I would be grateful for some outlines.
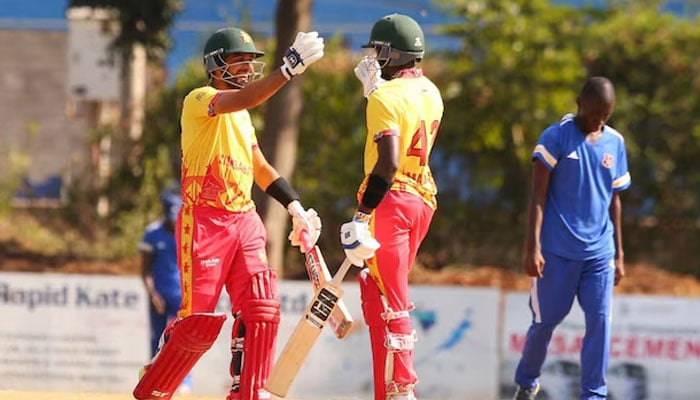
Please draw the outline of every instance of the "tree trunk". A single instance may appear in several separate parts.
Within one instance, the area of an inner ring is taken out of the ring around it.
[[[303,103],[300,77],[296,77],[267,102],[264,132],[260,139],[260,145],[269,162],[276,168],[282,177],[290,181],[295,167],[298,136],[298,122]],[[276,13],[276,49],[274,57],[274,68],[279,67],[284,52],[292,43],[297,32],[310,30],[311,21],[312,0],[279,0]],[[256,201],[268,232],[268,256],[270,265],[276,269],[280,277],[283,277],[284,254],[287,244],[288,211],[275,201],[269,201],[268,196],[258,194]]]

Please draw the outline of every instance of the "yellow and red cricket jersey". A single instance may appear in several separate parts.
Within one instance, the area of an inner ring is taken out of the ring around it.
[[[244,212],[255,208],[251,194],[254,181],[253,164],[253,150],[257,144],[257,138],[247,110],[217,115],[213,114],[213,105],[219,90],[209,86],[204,86],[193,90],[185,97],[181,119],[182,134],[181,141],[182,160],[181,175],[183,200],[186,205],[215,207],[233,212]]]
[[[400,77],[387,81],[370,95],[366,111],[367,134],[364,156],[364,169],[365,177],[359,189],[358,194],[360,200],[365,189],[367,180],[378,159],[378,150],[377,141],[387,134],[399,134],[399,167],[390,190],[412,193],[417,195],[435,211],[437,207],[436,197],[437,189],[429,165],[429,158],[443,114],[444,105],[438,88],[427,78],[423,76],[420,69],[405,70]]]

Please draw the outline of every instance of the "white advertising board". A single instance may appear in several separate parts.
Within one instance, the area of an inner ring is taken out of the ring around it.
[[[0,390],[28,390],[129,393],[135,385],[139,369],[149,356],[147,298],[139,277],[97,276],[0,272]],[[521,352],[530,318],[527,293],[508,293],[502,296],[497,289],[415,286],[410,291],[416,307],[410,314],[419,339],[414,352],[419,379],[418,390],[421,399],[457,399],[488,400],[512,397],[514,368]],[[613,330],[608,381],[612,400],[694,400],[700,392],[700,336],[699,299],[616,295],[613,305]],[[347,281],[345,300],[356,321],[353,332],[343,341],[338,341],[327,329],[323,332],[292,388],[291,395],[302,399],[363,399],[372,397],[371,360],[368,334],[362,318],[357,283]],[[582,312],[576,303],[570,314],[555,331],[542,377],[543,386],[557,399],[569,399],[578,384],[580,369],[579,354],[584,327]],[[200,361],[194,371],[195,394],[221,396],[229,390],[230,337],[232,320],[230,316],[215,345]],[[310,283],[303,282],[281,282],[282,317],[277,351],[281,350],[312,295]],[[218,310],[230,314],[230,306],[224,296]]]
[[[610,362],[607,377],[610,398],[616,400],[686,400],[697,399],[700,392],[700,318],[696,312],[700,307],[700,299],[647,296],[615,295],[613,303],[613,318]],[[549,349],[541,380],[544,389],[549,388],[555,398],[569,399],[571,388],[577,389],[580,375],[579,355],[585,327],[583,313],[576,302],[571,313],[555,331]],[[514,371],[522,349],[531,317],[527,293],[508,293],[505,297],[503,346],[503,362],[501,366],[501,399],[512,397]]]
[[[497,335],[500,292],[494,289],[485,289],[414,286],[411,290],[411,298],[417,307],[411,314],[414,327],[418,335],[415,352],[415,365],[420,381],[417,387],[420,399],[456,399],[491,400],[496,397],[498,366]],[[359,285],[349,282],[343,285],[345,292],[344,299],[356,322],[353,330],[345,340],[340,341],[327,329],[323,332],[299,374],[290,392],[290,397],[304,398],[365,399],[373,397],[372,370],[368,331],[362,316],[359,295]],[[210,395],[222,395],[230,389],[230,379],[228,375],[231,320],[229,318],[219,338],[211,350],[203,356],[194,371],[195,392]],[[309,282],[283,282],[280,286],[282,305],[282,319],[278,341],[278,354],[290,335],[313,294]],[[225,299],[220,304],[220,310],[226,312],[230,307]]]
[[[0,272],[0,390],[16,390],[130,392],[138,378],[138,370],[148,358],[148,319],[145,293],[141,280],[130,277],[18,273]]]
[[[77,392],[110,392],[129,393],[135,385],[139,368],[148,360],[148,317],[145,291],[139,277],[94,276],[0,272],[0,390],[36,390]],[[491,400],[495,397],[498,366],[497,335],[499,294],[498,290],[417,286],[412,288],[411,296],[416,307],[411,316],[419,338],[415,352],[416,366],[420,379],[418,387],[421,399],[458,399]],[[306,398],[362,399],[371,397],[371,360],[368,333],[361,314],[359,288],[356,283],[347,283],[345,300],[356,321],[353,332],[342,342],[325,329],[294,384],[291,395]],[[195,394],[220,396],[228,392],[230,384],[229,369],[232,318],[229,317],[214,347],[205,354],[193,371]],[[277,351],[281,350],[313,294],[309,282],[281,282],[282,317]],[[230,306],[223,296],[217,310],[230,314]]]

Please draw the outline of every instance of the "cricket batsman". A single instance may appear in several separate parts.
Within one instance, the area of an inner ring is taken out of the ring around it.
[[[443,114],[443,102],[440,92],[417,65],[424,58],[425,42],[423,31],[417,22],[406,15],[392,14],[375,21],[368,43],[362,46],[369,49],[370,55],[361,60],[353,71],[363,85],[364,95],[367,99],[366,115],[367,135],[364,151],[364,176],[358,191],[359,204],[352,220],[342,225],[340,235],[346,256],[354,265],[362,267],[366,260],[367,267],[359,274],[363,315],[369,329],[373,362],[374,400],[416,400],[415,386],[418,380],[413,363],[413,352],[416,335],[409,317],[409,312],[413,306],[409,299],[408,275],[422,241],[426,235],[436,207],[436,187],[429,165],[429,158]]]
[[[181,117],[181,154],[182,160],[181,183],[182,206],[177,219],[176,234],[183,295],[178,317],[164,332],[164,344],[149,365],[133,393],[137,399],[170,399],[179,383],[216,339],[226,315],[213,313],[224,286],[232,306],[233,324],[230,373],[233,381],[227,400],[268,400],[272,395],[263,388],[272,366],[280,316],[280,302],[275,271],[269,267],[266,255],[266,231],[251,196],[254,183],[289,210],[294,225],[288,239],[296,246],[313,246],[320,235],[321,223],[314,209],[304,209],[295,190],[266,160],[259,147],[248,110],[265,102],[289,81],[323,56],[324,41],[316,32],[298,33],[292,45],[284,54],[281,67],[262,78],[263,63],[256,60],[263,55],[246,31],[233,27],[216,30],[204,45],[203,60],[209,80],[208,85],[193,90],[185,97]],[[309,241],[301,243],[302,232],[307,232]]]

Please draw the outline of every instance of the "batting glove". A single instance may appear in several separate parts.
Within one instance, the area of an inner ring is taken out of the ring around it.
[[[283,63],[281,70],[286,79],[289,80],[294,76],[298,75],[304,72],[307,67],[321,58],[324,54],[324,39],[318,36],[318,32],[308,32],[310,33],[298,32],[294,42],[291,47],[287,50],[282,58]]]
[[[316,211],[312,208],[305,210],[299,201],[295,200],[290,203],[287,208],[292,218],[292,230],[288,236],[292,246],[298,246],[303,254],[312,249],[318,240],[321,232],[322,223]],[[306,231],[306,235],[301,234]]]
[[[381,69],[376,59],[376,58],[363,57],[354,69],[354,73],[363,85],[363,94],[366,99],[367,97],[382,84],[386,82],[381,76]]]
[[[374,256],[375,252],[380,246],[379,242],[372,236],[369,230],[369,215],[358,212],[352,220],[342,225],[340,235],[341,243],[347,258],[354,265],[360,267],[364,266],[364,260],[368,259]]]

